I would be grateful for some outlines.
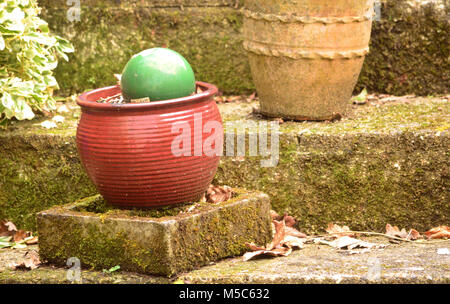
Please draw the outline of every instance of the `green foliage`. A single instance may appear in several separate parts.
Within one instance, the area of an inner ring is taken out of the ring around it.
[[[115,265],[117,266],[112,267],[109,269],[103,269],[103,273],[111,274],[112,273],[120,269],[120,265]]]
[[[73,52],[73,46],[66,40],[60,37],[52,35],[46,22],[38,17],[40,10],[36,0],[0,0],[0,122],[14,117],[20,120],[34,118],[33,110],[50,109],[54,108],[53,90],[59,88],[56,80],[52,75],[52,71],[57,67],[57,54],[68,61],[67,53]]]

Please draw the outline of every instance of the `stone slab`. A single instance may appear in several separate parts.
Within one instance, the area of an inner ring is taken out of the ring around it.
[[[81,200],[73,204],[55,207],[49,210],[41,212],[37,215],[40,254],[42,259],[64,266],[70,257],[77,257],[85,268],[107,269],[119,265],[123,270],[141,273],[171,276],[182,271],[186,271],[205,265],[223,258],[242,254],[246,250],[245,243],[250,242],[266,243],[271,238],[270,209],[270,201],[268,196],[262,193],[235,189],[237,196],[228,201],[218,204],[201,203],[191,211],[186,211],[191,207],[185,206],[181,213],[174,215],[160,214],[158,210],[145,213],[114,209],[107,212],[97,213],[96,207],[104,204],[100,195]],[[174,209],[168,209],[171,213]]]
[[[438,254],[438,248],[449,248],[449,242],[443,242],[439,244],[432,244],[406,243],[398,245],[390,245],[384,249],[374,250],[369,253],[350,255],[325,245],[308,245],[302,250],[296,251],[288,257],[269,259],[254,260],[243,262],[241,258],[230,259],[192,272],[181,277],[184,282],[193,283],[256,284],[260,283],[285,284],[337,284],[384,283],[388,284],[407,283],[417,284],[422,283],[450,283],[450,255],[444,255]],[[386,239],[367,238],[368,241],[384,244],[389,244]]]
[[[227,259],[199,269],[170,278],[126,272],[121,269],[112,273],[86,269],[81,269],[79,283],[92,284],[106,283],[111,284],[169,284],[174,282],[181,283],[235,283],[239,284],[258,283],[294,284],[313,283],[341,284],[350,283],[362,284],[369,283],[404,283],[421,284],[425,283],[450,284],[450,255],[437,254],[439,248],[445,248],[450,249],[450,242],[441,243],[424,245],[418,243],[390,244],[386,249],[355,255],[347,255],[325,245],[308,245],[302,250],[295,251],[288,257],[280,258],[253,260],[244,263],[240,257]],[[45,264],[32,271],[15,271],[8,268],[8,264],[16,262],[22,258],[26,251],[38,249],[36,245],[28,248],[19,250],[7,249],[0,249],[0,284],[10,283],[35,284],[65,284],[74,282],[68,279],[68,268]],[[387,240],[378,238],[366,238],[367,241],[388,244]],[[374,270],[369,273],[369,268],[374,269],[379,264],[379,278]]]

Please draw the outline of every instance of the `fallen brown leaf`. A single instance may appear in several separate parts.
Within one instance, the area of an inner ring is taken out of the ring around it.
[[[355,233],[349,232],[351,231],[349,227],[347,226],[340,226],[336,224],[332,223],[329,223],[327,228],[326,231],[329,234],[333,237],[338,238],[340,238],[346,236],[354,237],[357,236]]]
[[[335,248],[352,250],[357,248],[364,249],[368,249],[383,248],[387,246],[383,244],[379,244],[371,243],[356,239],[348,236],[343,236],[345,237],[340,237],[335,240],[331,242],[326,241],[322,239],[323,240],[319,240],[320,243],[328,245]]]
[[[301,239],[307,236],[293,228],[286,226],[285,220],[278,221],[274,219],[272,222],[275,228],[274,236],[272,242],[263,247],[252,244],[246,243],[247,247],[252,251],[244,254],[243,259],[245,261],[249,260],[257,256],[287,256],[291,253],[294,248],[301,249],[303,248],[306,239]],[[274,218],[276,214],[277,215],[274,211],[270,213]]]
[[[426,236],[431,239],[441,239],[445,238],[450,239],[450,227],[446,226],[438,226],[440,227],[435,227],[431,229],[426,232],[425,233]]]
[[[247,98],[247,102],[250,102],[255,100],[256,98],[257,93],[255,92],[253,93]]]
[[[225,101],[228,103],[233,102],[234,102],[238,101],[242,99],[242,96],[228,96]]]
[[[33,237],[31,233],[32,232],[21,230],[17,230],[17,228],[12,222],[8,221],[0,221],[0,237],[11,237],[12,241],[12,242],[30,245],[38,243],[37,242],[37,237]]]
[[[25,241],[25,244],[30,245],[38,244],[38,238],[39,237],[35,236],[31,238],[30,239]]]
[[[14,234],[17,230],[16,226],[11,222],[9,221],[1,221],[0,224],[0,236],[13,236]]]
[[[13,237],[14,242],[20,242],[27,238],[31,236],[31,233],[23,230],[18,230],[20,231],[16,231]]]
[[[282,248],[278,248],[270,250],[263,250],[253,251],[245,253],[243,257],[243,261],[247,261],[257,256],[267,255],[270,256],[287,256],[292,252],[292,248],[284,247],[280,247]]]
[[[286,226],[284,221],[279,221],[273,220],[273,223],[275,227],[275,233],[272,241],[266,248],[266,250],[271,250],[274,248],[275,248],[280,245],[286,235]]]
[[[404,228],[401,230],[396,226],[392,226],[388,223],[387,225],[386,223],[386,235],[387,235],[404,239],[409,240],[416,240],[420,238],[421,237],[419,232],[418,231],[414,229],[410,229],[408,233]]]
[[[297,237],[300,238],[306,238],[307,236],[307,235],[301,232],[294,228],[287,226],[285,227],[286,235]]]
[[[205,194],[205,196],[206,202],[213,203],[220,203],[228,200],[231,199],[232,195],[233,195],[232,188],[227,186],[216,186],[210,185],[207,190]]]
[[[279,220],[279,216],[278,213],[273,210],[270,210],[270,215],[273,221],[274,220]]]
[[[286,214],[283,217],[283,219],[288,227],[294,227],[296,223],[296,221],[293,217]]]
[[[283,241],[283,244],[289,247],[294,248],[302,249],[304,246],[304,244],[305,240],[294,236],[288,235],[286,235]]]
[[[198,86],[196,90],[196,94],[200,94],[200,93],[204,92],[201,87]]]
[[[20,270],[18,269],[25,270],[32,270],[38,268],[41,263],[39,256],[39,255],[36,251],[32,251],[30,252],[26,252],[23,260],[17,263],[14,263],[10,266],[15,270]]]

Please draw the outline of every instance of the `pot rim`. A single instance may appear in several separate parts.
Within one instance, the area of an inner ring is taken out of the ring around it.
[[[204,82],[196,81],[196,86],[206,90],[200,93],[184,97],[173,99],[143,103],[125,103],[119,104],[103,103],[99,103],[95,100],[92,100],[92,96],[108,90],[117,89],[120,93],[120,86],[117,85],[99,88],[83,93],[77,97],[76,103],[83,108],[102,110],[142,110],[181,105],[186,105],[186,103],[193,103],[211,99],[214,96],[218,93],[218,89],[215,85]]]

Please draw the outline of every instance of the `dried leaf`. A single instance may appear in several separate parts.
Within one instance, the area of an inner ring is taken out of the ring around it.
[[[294,227],[296,223],[296,221],[293,217],[286,214],[283,216],[283,220],[285,221],[287,227]]]
[[[246,243],[246,246],[253,251],[245,253],[242,260],[246,261],[257,256],[287,256],[291,253],[294,248],[298,249],[302,249],[304,247],[304,243],[307,239],[302,239],[304,234],[291,227],[287,227],[284,220],[279,221],[273,220],[272,222],[275,228],[274,236],[272,242],[263,247],[250,243]],[[272,211],[271,215],[275,217],[276,213]],[[296,236],[300,235],[300,237]]]
[[[250,250],[255,251],[265,250],[265,247],[255,245],[254,243],[247,243],[245,244],[248,248],[249,247]]]
[[[273,221],[274,220],[279,220],[279,216],[280,217],[274,210],[270,210],[270,215]]]
[[[278,221],[274,220],[273,223],[275,225],[275,229],[276,231],[272,241],[266,248],[267,250],[271,250],[274,248],[278,247],[285,237],[286,235],[285,228],[286,230],[285,222],[283,221]]]
[[[414,229],[410,229],[408,233],[404,228],[401,230],[396,226],[391,226],[390,224],[386,224],[386,234],[390,236],[396,237],[408,240],[416,240],[420,238],[421,236],[419,232],[418,231]]]
[[[202,88],[199,86],[197,86],[196,90],[196,94],[200,94],[200,93],[204,92]]]
[[[228,103],[233,102],[235,102],[240,100],[243,98],[240,96],[228,96],[225,101]]]
[[[29,238],[25,240],[25,244],[30,245],[38,244],[38,237],[36,236]]]
[[[347,236],[343,236],[345,237],[340,237],[335,240],[331,242],[326,241],[324,240],[320,240],[320,243],[328,245],[335,248],[352,250],[358,248],[364,249],[365,248],[369,249],[382,248],[386,247],[386,245],[366,242]]]
[[[11,222],[9,221],[1,221],[0,224],[0,236],[12,236],[17,230],[16,226]]]
[[[247,261],[257,256],[259,256],[264,255],[277,257],[278,256],[287,256],[292,252],[292,248],[282,247],[271,250],[262,250],[250,252],[245,253],[243,257],[243,261]]]
[[[349,232],[351,231],[349,227],[347,226],[340,226],[336,224],[332,223],[329,223],[327,228],[326,231],[326,232],[330,234],[334,237],[339,238],[346,236],[356,237],[357,236],[355,233]]]
[[[431,239],[441,239],[445,238],[449,239],[450,237],[450,227],[446,226],[440,226],[431,229],[426,232],[425,233],[426,236]]]
[[[25,253],[24,257],[26,258],[21,261],[22,262],[14,263],[10,266],[16,270],[20,269],[25,270],[32,270],[38,268],[41,263],[40,258],[39,260],[39,255],[36,251],[33,251]]]
[[[295,248],[302,249],[304,246],[305,239],[304,239],[289,235],[286,235],[282,242],[283,245],[291,248]]]
[[[224,202],[230,199],[231,199],[232,195],[233,195],[232,188],[227,186],[216,186],[210,185],[207,190],[205,196],[207,202],[215,204],[218,203]]]
[[[420,238],[421,238],[421,237],[420,233],[416,230],[415,229],[411,229],[409,233],[409,235],[408,239],[411,240],[416,240]]]
[[[247,102],[250,102],[256,100],[256,97],[257,93],[255,92],[253,93],[247,98]]]
[[[31,233],[23,230],[20,230],[16,232],[13,237],[14,242],[20,242],[27,238],[31,235]]]
[[[307,235],[301,232],[294,228],[287,226],[285,228],[286,235],[292,236],[300,238],[306,238],[307,236]]]

